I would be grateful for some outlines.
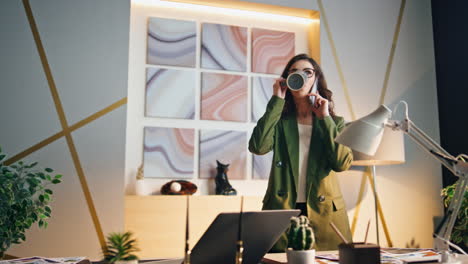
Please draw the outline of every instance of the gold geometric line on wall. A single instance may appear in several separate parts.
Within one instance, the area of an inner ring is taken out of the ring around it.
[[[393,60],[398,40],[400,32],[401,24],[406,4],[406,0],[402,0],[401,3],[397,20],[395,31],[393,36],[392,45],[390,52],[389,59],[387,65],[384,81],[379,103],[384,105],[384,100],[386,95],[388,84],[389,79],[393,63]],[[378,195],[375,199],[376,199],[378,211],[384,231],[387,241],[389,247],[394,247],[390,237],[390,233],[386,222],[384,216]],[[369,173],[368,176],[369,181],[374,189],[374,184],[370,177],[371,177]]]
[[[327,18],[323,4],[321,0],[317,0],[321,14],[322,18],[327,34],[332,52],[333,58],[338,71],[339,76],[344,92],[345,97],[348,105],[352,120],[355,120],[356,118],[353,108],[348,88],[342,69],[337,53],[336,48],[328,22]],[[351,230],[353,236],[356,226],[364,192],[365,188],[364,189],[366,179],[365,174],[367,172],[364,172],[361,178],[361,185],[360,190],[355,208]]]
[[[352,235],[354,235],[356,228],[357,225],[360,208],[361,203],[363,200],[366,184],[366,178],[364,174],[369,174],[370,172],[370,168],[368,167],[366,167],[363,175],[362,175],[360,187],[357,200],[353,218],[351,227],[351,231]]]
[[[389,230],[385,220],[381,204],[377,194],[376,198],[377,206],[378,213],[381,220],[382,218],[382,221],[381,221],[387,241],[388,247],[393,247],[393,243],[392,243]],[[366,173],[366,175],[368,179],[372,189],[374,188],[374,184],[371,178],[371,173]]]
[[[73,160],[74,165],[80,180],[82,190],[84,194],[93,222],[103,253],[106,251],[107,247],[101,226],[87,182],[72,137],[68,130],[68,126],[66,118],[60,98],[53,77],[42,42],[40,36],[32,11],[29,0],[23,0],[23,4],[30,26],[43,68],[45,74],[48,82],[49,87],[54,103],[62,128],[65,133],[66,140]]]
[[[39,150],[48,145],[54,142],[59,139],[65,135],[65,131],[60,131],[52,136],[47,138],[27,149],[13,156],[5,161],[5,165],[10,165],[28,156],[34,152]]]
[[[116,102],[101,110],[93,114],[74,124],[69,127],[70,132],[71,132],[85,125],[114,110],[126,104],[127,102],[127,97],[124,97]]]
[[[322,2],[321,0],[317,0],[324,24],[329,40],[333,56],[344,91],[345,97],[349,107],[352,119],[355,121],[356,117],[353,110],[352,103],[339,59],[337,53],[335,44],[331,32]],[[392,45],[384,79],[384,82],[380,97],[380,104],[383,104],[386,93],[393,60],[400,31],[401,24],[405,6],[407,0],[402,0],[397,21],[396,27],[393,38]],[[370,175],[368,167],[363,175],[361,182],[360,192],[358,198],[352,224],[352,234],[354,234],[355,229],[365,188],[363,188],[366,181],[366,175],[369,179]],[[377,207],[387,240],[389,246],[393,246],[383,212],[379,200],[378,195],[376,195]]]
[[[389,61],[387,63],[386,71],[384,79],[383,87],[381,92],[379,104],[383,104],[386,95],[388,83],[389,78],[393,62],[393,60],[399,36],[401,25],[402,20],[404,13],[406,2],[406,0],[402,0],[400,7],[395,30],[393,37],[392,44],[389,57]],[[387,241],[389,247],[393,246],[388,228],[383,212],[378,195],[375,197],[377,205],[378,213],[380,217]],[[361,187],[359,195],[358,202],[353,219],[353,227],[352,232],[354,235],[354,228],[355,228],[363,195],[363,190],[362,186],[366,181],[363,176],[361,183]],[[367,176],[373,189],[373,183],[369,172],[364,175]]]
[[[383,86],[380,97],[379,104],[384,104],[384,100],[386,95],[388,83],[392,66],[397,43],[398,41],[400,30],[402,20],[406,3],[406,0],[402,0],[397,21],[396,27],[393,38],[392,45],[386,70]]]
[[[57,133],[24,150],[8,159],[5,161],[5,165],[9,165],[14,163],[28,156],[38,150],[54,142],[62,137],[67,133],[71,133],[76,130],[101,117],[126,104],[127,102],[127,96],[126,98],[121,99],[105,108],[100,110],[97,112],[72,125],[68,128]]]
[[[329,40],[330,46],[335,64],[337,68],[338,73],[344,92],[344,93],[348,106],[352,119],[353,120],[357,119],[356,118],[355,113],[353,109],[348,87],[342,70],[341,64],[338,57],[336,47],[332,35],[324,8],[321,0],[318,0],[318,3],[325,29]]]

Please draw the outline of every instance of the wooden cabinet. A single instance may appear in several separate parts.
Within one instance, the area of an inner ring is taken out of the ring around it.
[[[160,195],[156,196],[125,196],[125,230],[133,232],[138,241],[138,245],[141,251],[136,254],[142,259],[155,258],[162,258],[181,257],[184,255],[185,235],[185,225],[187,200],[187,196],[171,196]],[[188,196],[189,202],[189,226],[190,246],[193,247],[217,215],[222,212],[240,212],[241,196]],[[256,211],[261,210],[262,201],[262,197],[244,197],[244,211]]]

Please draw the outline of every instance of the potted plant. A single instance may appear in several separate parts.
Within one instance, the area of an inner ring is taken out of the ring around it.
[[[452,231],[451,237],[451,241],[460,246],[464,251],[468,250],[468,187],[467,187],[454,227]],[[441,194],[444,200],[445,207],[448,207],[452,198],[454,194],[457,183],[446,187],[442,189]]]
[[[132,238],[133,234],[130,232],[121,233],[116,232],[110,233],[107,237],[107,250],[105,253],[105,260],[111,263],[122,264],[134,264],[138,263],[138,257],[132,253],[139,250],[136,245],[136,240]]]
[[[288,264],[307,264],[314,263],[315,255],[315,250],[312,248],[315,242],[315,238],[313,230],[310,226],[309,219],[305,216],[298,217],[291,217],[291,224],[288,233],[288,247],[286,252],[287,256]]]
[[[47,219],[51,216],[51,208],[49,205],[52,199],[53,190],[49,189],[49,185],[60,183],[62,175],[51,176],[53,170],[49,168],[43,169],[36,169],[37,162],[27,164],[21,161],[8,166],[4,164],[5,155],[0,148],[0,259],[2,259],[8,248],[13,244],[18,244],[26,240],[25,232],[37,221],[40,228],[46,228],[48,225]]]

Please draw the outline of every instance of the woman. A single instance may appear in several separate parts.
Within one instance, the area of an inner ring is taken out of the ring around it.
[[[301,209],[301,213],[309,218],[316,237],[315,249],[320,250],[335,250],[341,241],[328,223],[333,222],[347,240],[351,242],[351,234],[345,205],[335,173],[346,170],[350,167],[353,157],[350,149],[335,142],[334,138],[344,126],[343,118],[335,115],[333,109],[332,92],[327,89],[325,78],[319,65],[311,58],[305,54],[299,54],[292,58],[286,66],[280,78],[276,80],[273,86],[273,95],[267,105],[266,111],[262,118],[258,121],[249,142],[249,149],[253,154],[263,155],[272,150],[274,152],[268,186],[263,202],[263,210],[280,209]],[[293,91],[284,86],[284,81],[288,75],[298,70],[304,71],[309,78],[301,89]],[[284,252],[287,246],[287,239],[284,233],[270,252]],[[310,96],[315,96],[315,105],[311,104]],[[317,93],[311,91],[316,82],[317,88]]]

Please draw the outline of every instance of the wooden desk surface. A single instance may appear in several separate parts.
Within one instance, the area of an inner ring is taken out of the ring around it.
[[[264,256],[265,259],[264,263],[269,264],[278,264],[282,263],[286,264],[287,262],[287,260],[286,253],[269,253]],[[334,251],[322,251],[316,253],[323,254],[338,254],[338,251],[336,250]]]

